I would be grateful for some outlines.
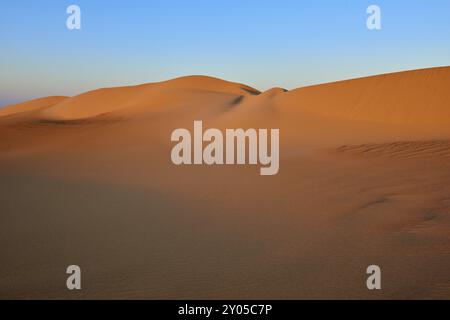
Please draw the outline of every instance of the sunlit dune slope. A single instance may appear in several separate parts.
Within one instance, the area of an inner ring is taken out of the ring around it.
[[[297,108],[300,102],[302,109],[322,115],[337,117],[345,119],[369,121],[407,126],[425,126],[429,127],[444,126],[450,126],[450,67],[442,67],[387,74],[302,88],[286,93],[279,103],[283,106]]]
[[[210,104],[210,108],[228,103],[232,103],[242,95],[254,95],[260,93],[256,90],[247,86],[222,80],[215,78],[203,76],[189,76],[163,82],[126,87],[110,88],[94,90],[69,99],[49,108],[42,113],[42,117],[56,119],[62,119],[66,120],[92,117],[107,113],[130,110],[131,114],[136,109],[140,108],[150,112],[164,107],[205,104]]]

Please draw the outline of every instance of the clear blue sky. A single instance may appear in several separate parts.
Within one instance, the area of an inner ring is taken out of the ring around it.
[[[0,1],[0,105],[31,98],[49,95],[72,95],[99,87],[134,84],[164,80],[182,75],[203,74],[245,83],[263,90],[276,86],[291,88],[312,84],[400,70],[450,65],[450,0],[444,0],[256,0],[62,0],[16,1]],[[369,31],[366,27],[366,8],[371,4],[378,4],[382,10],[382,31]],[[80,5],[82,12],[82,30],[72,32],[66,28],[66,8],[71,4]]]

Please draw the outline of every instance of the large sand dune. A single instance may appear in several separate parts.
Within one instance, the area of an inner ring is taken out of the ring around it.
[[[244,85],[207,77],[196,76],[137,86],[96,90],[73,97],[52,97],[35,100],[0,110],[0,235],[1,239],[0,298],[387,298],[450,298],[450,68],[434,68],[338,82],[288,91],[279,87],[263,92]],[[281,136],[280,174],[263,178],[253,166],[175,166],[170,162],[171,132],[177,128],[192,128],[193,120],[203,120],[204,126],[218,128],[279,128]],[[76,293],[65,290],[65,268],[72,264],[81,265],[83,272],[83,291]],[[380,265],[383,272],[383,291],[372,292],[366,289],[366,267],[372,264]]]

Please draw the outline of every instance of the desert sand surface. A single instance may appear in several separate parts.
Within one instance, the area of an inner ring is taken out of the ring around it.
[[[203,76],[194,76],[131,87],[100,89],[72,97],[50,97],[0,109],[0,299],[67,298],[140,299],[450,299],[450,66],[389,74],[285,91],[281,87],[262,92],[245,85]],[[192,129],[193,120],[201,120],[206,128],[280,128],[280,173],[274,176],[261,176],[255,166],[174,166],[170,159],[172,130],[179,128]],[[66,290],[66,266],[77,264],[82,268],[82,291]],[[382,268],[382,291],[368,291],[366,268],[374,264]]]

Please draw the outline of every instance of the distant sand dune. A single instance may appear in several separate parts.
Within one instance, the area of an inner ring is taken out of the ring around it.
[[[67,99],[69,97],[56,96],[52,97],[47,97],[33,100],[23,103],[15,105],[8,106],[0,109],[0,117],[5,116],[26,112],[41,110],[57,104]]]
[[[151,112],[151,108],[158,109],[172,105],[181,105],[194,102],[199,100],[203,103],[211,103],[211,109],[215,105],[224,103],[223,99],[226,97],[233,102],[236,102],[238,98],[248,95],[256,95],[260,93],[257,90],[247,86],[218,79],[204,76],[189,76],[163,82],[127,87],[101,89],[88,92],[64,101],[45,110],[42,114],[43,117],[67,120],[85,118],[96,116],[106,113],[116,112],[144,108]],[[204,101],[203,96],[207,96],[210,100]]]

